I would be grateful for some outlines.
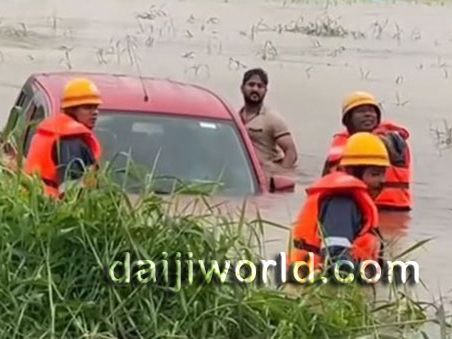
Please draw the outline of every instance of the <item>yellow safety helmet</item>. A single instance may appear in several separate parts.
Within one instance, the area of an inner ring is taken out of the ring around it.
[[[72,80],[67,83],[64,89],[62,98],[61,103],[61,108],[63,109],[76,106],[90,104],[100,105],[102,102],[99,91],[95,84],[91,81],[85,78],[77,78]]]
[[[360,106],[365,105],[371,105],[375,107],[377,111],[378,115],[378,119],[380,122],[381,112],[378,102],[375,97],[371,94],[367,92],[361,91],[355,91],[346,96],[343,102],[342,107],[342,123],[345,124],[345,119],[348,113],[353,109]]]
[[[349,137],[345,146],[340,162],[340,166],[382,166],[386,167],[390,166],[389,156],[385,145],[379,137],[371,133],[365,132],[358,132]]]

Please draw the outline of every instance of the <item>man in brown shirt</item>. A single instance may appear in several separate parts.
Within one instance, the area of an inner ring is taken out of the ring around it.
[[[267,91],[268,81],[268,77],[265,71],[259,68],[249,70],[244,74],[241,89],[244,99],[245,104],[239,111],[240,116],[248,131],[249,135],[264,169],[269,175],[280,173],[288,169],[293,169],[297,160],[297,152],[295,144],[287,125],[283,118],[276,112],[264,104],[264,99]]]

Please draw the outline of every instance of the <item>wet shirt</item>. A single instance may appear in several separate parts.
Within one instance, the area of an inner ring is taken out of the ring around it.
[[[347,249],[351,247],[355,238],[359,233],[363,224],[363,216],[357,204],[352,198],[345,196],[335,196],[323,200],[320,206],[319,213],[319,220],[323,228],[325,242],[322,249],[326,255],[326,249],[332,257],[338,257],[344,260],[351,260],[349,255]]]
[[[246,127],[251,140],[259,158],[264,166],[271,168],[274,163],[282,159],[284,155],[281,149],[277,146],[276,141],[283,136],[290,135],[290,132],[286,123],[282,117],[276,112],[268,107],[263,105],[257,115],[250,117],[248,121],[245,120],[244,111],[243,107],[239,112],[239,113]]]
[[[61,138],[59,144],[58,148],[56,143],[53,148],[53,159],[57,167],[59,185],[67,180],[77,180],[81,178],[87,168],[95,163],[95,159],[93,154],[89,147],[81,138],[75,137],[71,137],[69,138]]]

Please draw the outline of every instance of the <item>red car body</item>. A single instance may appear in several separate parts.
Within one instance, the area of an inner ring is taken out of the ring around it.
[[[60,100],[64,86],[71,79],[75,77],[84,77],[93,81],[101,92],[103,103],[98,109],[101,116],[102,110],[117,111],[132,111],[151,115],[156,112],[189,117],[212,118],[233,122],[240,134],[241,141],[249,158],[260,193],[288,191],[292,192],[295,184],[290,179],[277,176],[270,178],[266,178],[245,127],[238,116],[224,99],[215,93],[207,89],[196,85],[183,83],[170,80],[148,77],[138,77],[127,75],[99,73],[75,72],[53,72],[32,74],[25,83],[16,101],[15,105],[23,109],[26,115],[25,121],[41,120],[60,111]],[[28,128],[25,132],[25,147],[30,142],[32,134]]]

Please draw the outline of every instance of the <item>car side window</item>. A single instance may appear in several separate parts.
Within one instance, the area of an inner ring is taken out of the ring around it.
[[[25,111],[25,115],[27,123],[26,130],[24,136],[23,154],[26,156],[28,152],[32,139],[36,131],[37,126],[41,121],[45,119],[48,111],[46,103],[42,94],[38,89],[35,89],[34,95],[30,104]]]
[[[29,90],[27,96],[27,89],[28,85],[25,85],[21,91],[15,103],[15,106],[18,106],[22,108],[27,104],[29,103],[32,97],[32,92],[31,94]]]
[[[32,100],[33,96],[33,91],[30,82],[26,82],[22,88],[17,98],[15,103],[10,112],[6,125],[13,129],[11,135],[13,143],[19,145],[22,139],[25,128],[25,124],[26,118],[25,113]]]
[[[16,100],[15,105],[23,109],[24,108],[28,106],[32,100],[33,99],[34,91],[31,80],[28,80],[24,85],[21,90]]]

